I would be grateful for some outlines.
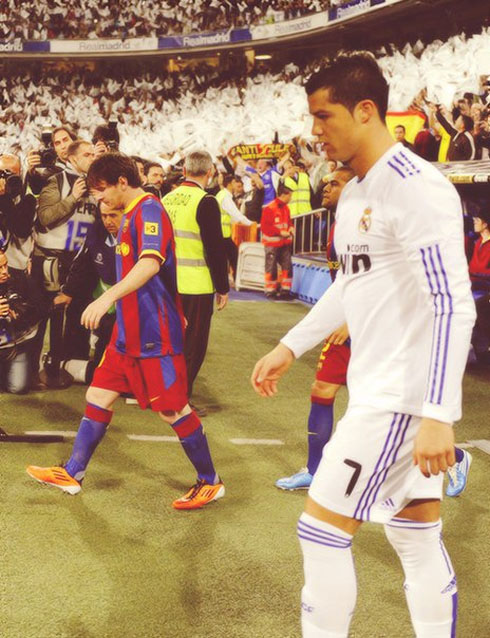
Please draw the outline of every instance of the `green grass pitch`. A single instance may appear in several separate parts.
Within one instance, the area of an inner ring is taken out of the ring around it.
[[[24,473],[27,464],[51,465],[68,458],[72,442],[45,445],[1,444],[0,611],[1,638],[299,638],[299,609],[303,567],[294,529],[304,501],[304,493],[286,493],[273,488],[275,479],[298,470],[305,463],[307,414],[317,352],[312,352],[297,362],[280,384],[280,396],[268,400],[257,397],[248,382],[254,363],[307,311],[301,304],[236,302],[215,316],[207,359],[196,386],[196,403],[211,406],[204,422],[215,461],[227,487],[226,498],[198,512],[176,512],[170,503],[193,483],[194,474],[178,443],[131,441],[127,434],[172,435],[171,429],[154,415],[120,402],[108,434],[93,457],[82,493],[74,497],[37,484]],[[445,541],[457,572],[460,592],[459,638],[482,638],[490,635],[488,545],[490,476],[488,455],[474,448],[469,487],[462,497],[443,502]],[[404,599],[401,568],[379,525],[364,525],[354,547],[360,593],[350,635],[359,638],[405,638],[413,635]],[[0,394],[0,426],[13,433],[29,430],[76,430],[84,404],[84,387],[74,386],[67,390],[16,397]],[[458,442],[488,438],[489,375],[473,369],[465,378],[465,415],[456,432]],[[281,439],[285,445],[237,445],[229,441],[234,438]],[[337,418],[345,409],[347,394],[342,390],[336,404]]]

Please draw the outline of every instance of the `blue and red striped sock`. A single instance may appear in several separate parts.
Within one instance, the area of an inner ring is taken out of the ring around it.
[[[193,410],[191,413],[181,418],[172,425],[173,428],[178,437],[187,456],[197,471],[199,479],[203,479],[210,484],[215,484],[218,480],[209,449],[207,438],[205,434],[200,420]]]
[[[87,403],[85,413],[80,423],[70,459],[64,467],[67,472],[77,480],[83,479],[87,465],[97,446],[102,439],[111,420],[113,412],[90,403]]]

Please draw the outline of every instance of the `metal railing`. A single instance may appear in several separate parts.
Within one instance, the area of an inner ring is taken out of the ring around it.
[[[294,225],[295,235],[293,245],[293,254],[312,254],[325,255],[327,241],[333,221],[333,216],[331,211],[324,208],[319,208],[310,211],[304,214],[295,216],[292,220]]]

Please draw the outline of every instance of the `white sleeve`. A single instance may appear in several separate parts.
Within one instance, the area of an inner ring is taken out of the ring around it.
[[[233,200],[231,193],[228,195],[223,200],[221,205],[224,211],[232,218],[233,222],[243,224],[249,226],[253,224],[253,222],[240,212]]]
[[[335,330],[345,323],[345,317],[340,298],[340,288],[337,279],[327,290],[306,316],[281,339],[281,343],[287,346],[294,354],[297,359],[303,354],[320,343]]]
[[[415,276],[420,290],[431,310],[432,318],[432,339],[430,364],[423,407],[423,416],[451,423],[461,418],[462,406],[462,380],[468,355],[472,330],[476,316],[464,248],[463,218],[460,199],[454,187],[433,169],[410,180],[396,193],[396,200],[403,202],[395,206],[394,225],[395,236],[399,239],[411,270]]]

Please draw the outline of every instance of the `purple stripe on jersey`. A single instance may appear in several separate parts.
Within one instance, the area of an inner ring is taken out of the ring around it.
[[[446,272],[444,267],[440,250],[438,245],[436,247],[437,258],[441,271],[445,289],[445,295],[447,296],[449,305],[447,325],[443,356],[441,380],[440,381],[439,393],[438,397],[437,404],[441,404],[444,385],[447,362],[448,351],[453,311],[453,303],[452,296],[449,289],[449,285]]]
[[[430,361],[428,378],[427,383],[427,390],[424,399],[426,401],[428,400],[430,391],[430,386],[431,372],[433,368],[433,364],[435,356],[436,338],[436,333],[438,322],[437,315],[436,311],[436,316],[434,320],[432,339],[431,354]],[[425,249],[420,250],[426,276],[429,286],[431,294],[434,296],[434,288],[432,284],[431,277],[429,270]],[[435,299],[434,302],[435,305]]]
[[[376,464],[374,471],[370,477],[366,486],[366,487],[361,496],[354,512],[353,518],[358,518],[362,517],[362,510],[364,507],[363,503],[368,496],[368,493],[371,489],[373,482],[375,482],[380,467],[384,462],[385,456],[387,453],[388,447],[392,445],[390,441],[394,432],[396,436],[395,423],[399,415],[395,413],[391,422],[387,438],[386,438],[382,452]]]
[[[439,539],[440,548],[446,563],[448,570],[449,574],[452,576],[454,573],[451,562],[444,545],[441,533]]]
[[[326,541],[332,542],[336,542],[343,545],[347,546],[352,544],[350,540],[332,533],[326,532],[323,530],[310,525],[299,519],[297,528],[299,533],[299,531],[305,534],[311,534],[312,536],[316,536]]]
[[[405,174],[396,166],[389,161],[388,160],[388,165],[393,169],[404,179],[406,178]]]
[[[305,536],[298,532],[297,536],[302,539],[305,540],[318,544],[331,547],[338,549],[349,549],[351,546],[351,544],[347,545],[348,546],[343,545],[339,545],[324,541],[317,540],[308,536]]]
[[[380,475],[377,486],[371,498],[371,502],[367,509],[366,514],[367,520],[370,520],[371,510],[376,501],[380,490],[387,477],[389,471],[396,461],[400,449],[404,441],[409,425],[411,421],[411,417],[407,415],[403,415],[394,445],[391,457],[384,471]],[[405,425],[402,424],[405,418],[407,419]]]
[[[436,314],[436,321],[438,321],[437,341],[436,352],[436,357],[433,375],[432,390],[431,388],[430,402],[433,402],[436,389],[436,385],[439,369],[442,344],[442,336],[444,329],[444,322],[445,308],[444,297],[442,294],[442,290],[441,283],[432,253],[432,247],[429,247],[429,262],[437,284],[437,288],[435,292],[434,303]],[[438,303],[440,307],[438,311]]]
[[[406,165],[404,161],[397,155],[396,156],[395,154],[394,159],[400,166],[402,166],[405,171],[408,171],[409,176],[413,175],[414,173],[411,168],[411,167]]]
[[[409,164],[416,173],[420,173],[420,169],[411,161],[409,157],[406,156],[404,151],[400,151],[400,154],[405,161]]]
[[[456,591],[452,596],[452,615],[451,634],[451,638],[456,638],[456,630],[458,610],[458,594]]]
[[[427,249],[421,249],[422,257],[427,278],[434,303],[435,313],[432,348],[429,372],[429,381],[425,400],[433,402],[436,389],[436,384],[439,367],[439,360],[441,348],[444,314],[444,299],[441,295],[441,291],[440,284],[432,257],[431,248]],[[434,276],[437,286],[435,287],[432,280],[432,276]]]

